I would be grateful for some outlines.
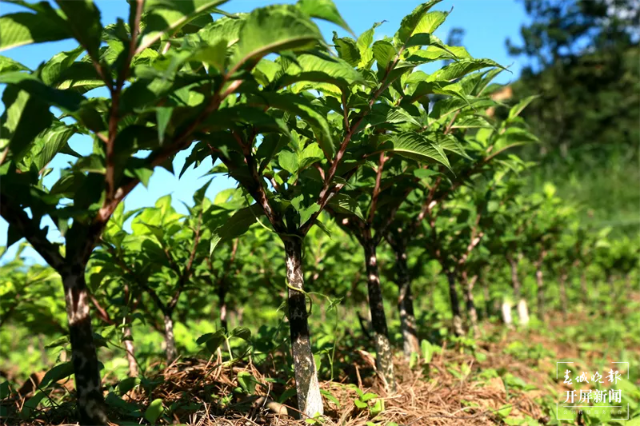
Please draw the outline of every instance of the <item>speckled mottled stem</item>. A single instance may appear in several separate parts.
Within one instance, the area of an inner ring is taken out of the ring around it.
[[[171,313],[165,313],[164,316],[165,341],[166,347],[165,351],[167,360],[170,364],[177,356],[177,353],[173,328],[173,319]]]
[[[514,297],[516,301],[520,299],[521,293],[521,287],[519,278],[518,273],[518,263],[516,259],[509,257],[508,259],[511,269],[511,273],[512,285],[514,292]]]
[[[458,294],[455,285],[455,277],[453,273],[448,273],[447,276],[449,287],[449,291],[451,307],[453,318],[453,330],[456,336],[461,336],[465,334],[462,324],[462,319],[460,311]]]
[[[406,248],[400,241],[394,248],[396,260],[397,280],[399,293],[398,300],[398,308],[400,319],[403,338],[403,350],[406,358],[410,359],[412,353],[420,353],[420,348],[417,334],[413,300],[411,289],[411,277],[408,269]]]
[[[482,289],[483,293],[484,311],[485,318],[487,319],[491,316],[492,312],[491,305],[491,297],[489,289],[489,286],[486,280],[487,279],[481,278]]]
[[[567,316],[568,305],[566,288],[567,272],[561,272],[559,280],[561,309],[563,318],[566,322]]]
[[[364,249],[367,273],[367,277],[369,304],[371,314],[372,326],[374,333],[374,341],[377,353],[376,360],[376,367],[380,376],[383,380],[388,391],[395,392],[396,388],[393,365],[393,353],[388,336],[388,331],[382,296],[376,253],[376,245],[371,242],[365,241],[363,245]]]
[[[219,318],[220,320],[221,326],[224,330],[228,330],[227,314],[226,293],[226,288],[222,282],[218,293],[220,312]]]
[[[586,271],[582,270],[580,277],[580,285],[582,296],[582,301],[584,306],[588,306],[589,296],[587,285]]]
[[[77,405],[79,413],[79,420],[81,425],[107,425],[107,418],[102,390],[98,359],[92,331],[89,304],[89,299],[85,279],[85,265],[77,264],[65,269],[61,273],[64,287],[73,363],[77,395]]]
[[[528,305],[526,299],[522,298],[517,302],[517,308],[519,325],[523,326],[527,326],[529,322],[529,316]]]
[[[311,347],[305,296],[303,292],[304,280],[302,266],[302,239],[293,237],[283,237],[286,255],[286,268],[287,280],[290,287],[297,288],[303,291],[297,291],[289,288],[288,293],[289,320],[293,360],[299,411],[309,417],[313,417],[317,414],[323,414],[323,404],[318,381],[314,358]]]
[[[134,345],[132,339],[132,332],[131,327],[128,326],[124,328],[123,334],[125,338],[124,343],[128,364],[129,372],[129,377],[138,377],[138,366],[134,354]]]
[[[502,316],[503,322],[507,327],[508,328],[512,328],[513,326],[513,322],[511,310],[511,304],[508,300],[503,300],[501,307]]]
[[[473,289],[478,277],[479,276],[475,275],[469,279],[465,270],[462,275],[463,279],[464,289],[464,297],[468,315],[469,322],[472,329],[476,338],[480,337],[480,333],[478,325],[478,318],[477,311],[475,305],[473,293]]]
[[[536,271],[537,293],[538,315],[541,320],[544,320],[545,312],[544,289],[543,272],[541,268],[542,267],[538,267]]]

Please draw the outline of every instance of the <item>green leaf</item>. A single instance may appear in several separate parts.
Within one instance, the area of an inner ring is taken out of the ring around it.
[[[420,169],[415,169],[413,172],[414,176],[419,177],[417,178],[424,179],[429,178],[432,176],[441,174],[439,172],[434,170],[428,169],[418,168]]]
[[[68,68],[63,71],[54,85],[57,89],[72,89],[79,93],[84,93],[95,88],[105,86],[104,81],[99,76],[94,66],[87,62],[76,62],[71,64]]]
[[[10,58],[4,56],[0,56],[0,73],[10,72],[17,71],[29,70],[29,68],[14,60]]]
[[[143,19],[145,25],[139,49],[148,47],[160,40],[162,37],[178,30],[203,14],[214,11],[216,7],[224,3],[229,0],[201,0],[181,1],[159,0],[146,0],[144,9],[145,13]]]
[[[248,342],[251,337],[251,330],[246,327],[235,327],[237,328],[233,329],[231,335],[234,337],[238,337]]]
[[[357,201],[348,195],[344,193],[338,193],[329,200],[328,205],[335,211],[339,213],[355,215],[359,218],[364,220],[362,213]]]
[[[377,22],[368,30],[362,33],[358,38],[356,44],[360,52],[361,60],[358,66],[362,68],[362,67],[366,67],[369,62],[373,58],[371,50],[369,48],[373,40],[376,28],[384,22]]]
[[[454,96],[459,98],[467,102],[467,98],[462,87],[459,83],[454,83],[431,81],[420,81],[411,95],[406,98],[406,102],[412,103],[420,98],[429,94],[436,94]]]
[[[471,157],[467,154],[457,138],[449,134],[445,136],[440,134],[439,134],[435,143],[435,144],[444,151],[449,151],[466,158],[471,160]]]
[[[298,64],[291,64],[287,69],[286,73],[278,81],[277,87],[283,87],[299,81],[310,81],[334,84],[340,87],[346,87],[355,84],[367,84],[362,75],[347,62],[341,59],[326,56],[320,57],[316,55],[304,54],[297,57]]]
[[[42,170],[56,155],[67,147],[68,140],[76,133],[76,129],[61,122],[49,128],[43,133],[38,136],[35,142],[35,148],[40,147],[40,150],[36,152],[33,158],[33,162],[39,170]]]
[[[287,50],[296,50],[311,49],[322,41],[322,36],[317,26],[298,8],[292,5],[275,5],[254,10],[246,19],[240,32],[236,50],[230,61],[231,66],[236,69],[246,63],[253,65],[261,58],[271,53]]]
[[[105,400],[106,404],[111,407],[121,412],[134,417],[142,417],[137,405],[130,402],[124,401],[121,397],[117,395],[113,392],[109,392]],[[118,423],[121,425],[123,423]]]
[[[92,0],[76,0],[72,2],[65,0],[56,0],[57,4],[67,17],[67,24],[70,31],[79,42],[88,52],[91,57],[96,61],[99,57],[98,51],[101,43],[102,27],[100,20],[100,11]]]
[[[314,18],[322,19],[333,23],[341,27],[355,36],[355,35],[341,16],[332,0],[299,0],[297,4],[300,9],[306,14]]]
[[[219,40],[216,44],[203,46],[193,51],[193,59],[205,63],[214,67],[220,71],[224,71],[226,58],[228,40]]]
[[[279,396],[278,401],[279,403],[283,403],[288,399],[296,395],[296,388],[294,387],[292,388],[287,389]]]
[[[153,173],[153,168],[145,167],[137,167],[132,170],[136,178],[139,179],[145,188],[148,188],[148,183]]]
[[[9,86],[4,91],[2,97],[5,109],[4,113],[0,118],[0,127],[3,131],[0,135],[0,151],[8,148],[14,157],[20,158],[29,148],[35,140],[38,134],[48,127],[52,121],[52,117],[48,105],[44,103],[36,97],[13,86]]]
[[[281,167],[292,175],[297,173],[299,169],[299,162],[298,156],[296,153],[286,150],[279,152],[278,161]]]
[[[435,72],[429,76],[428,81],[451,81],[462,77],[474,71],[488,67],[496,67],[504,69],[505,68],[494,61],[487,59],[462,59],[446,66]]]
[[[82,46],[79,46],[72,50],[61,52],[55,55],[48,61],[44,65],[41,72],[41,77],[44,83],[48,85],[54,85],[58,80],[63,72],[72,65],[77,58],[84,50]]]
[[[339,408],[340,408],[340,404],[339,400],[328,391],[324,390],[320,390],[320,393],[326,398],[330,401],[334,403]]]
[[[300,165],[299,170],[303,170],[316,162],[321,161],[324,157],[324,153],[316,142],[310,144],[304,148],[300,155]]]
[[[73,364],[72,362],[66,362],[55,366],[48,371],[43,378],[40,384],[40,388],[45,388],[49,385],[71,376],[74,373]]]
[[[372,48],[373,54],[373,58],[377,61],[379,69],[386,69],[391,61],[396,57],[397,53],[396,49],[390,42],[383,40],[379,40],[374,43]]]
[[[51,14],[22,12],[0,16],[0,51],[10,49],[15,47],[29,44],[61,40],[72,37],[64,20],[58,16],[52,10]]]
[[[11,73],[0,74],[0,84],[13,85],[21,89],[38,98],[39,101],[45,102],[58,107],[66,112],[73,112],[78,110],[81,104],[85,99],[82,95],[68,90],[57,90],[46,85],[40,80],[33,75],[19,72],[9,72]]]
[[[156,110],[156,115],[158,134],[158,139],[161,146],[163,143],[165,134],[167,126],[170,120],[173,111],[173,107],[158,107]]]
[[[299,221],[300,225],[305,224],[314,214],[320,210],[320,205],[316,203],[315,203],[305,208],[299,209],[298,208],[299,216],[300,214]]]
[[[370,408],[369,410],[372,417],[374,417],[380,414],[384,411],[385,407],[384,403],[384,399],[380,398],[378,398],[375,402]]]
[[[404,109],[401,107],[392,106],[384,104],[374,104],[374,105],[370,114],[366,119],[366,123],[372,126],[394,124],[407,124],[418,128],[422,127],[420,123]]]
[[[140,383],[140,380],[136,377],[129,377],[119,382],[117,386],[119,394],[123,396],[124,395],[131,390]]]
[[[464,117],[461,117],[456,120],[451,128],[459,128],[463,129],[474,128],[493,128],[492,124],[487,121],[484,117],[478,116],[468,116]]]
[[[435,352],[430,342],[426,340],[422,340],[421,343],[421,350],[423,361],[425,364],[429,364],[431,361]]]
[[[368,408],[368,404],[365,402],[360,401],[362,400],[356,399],[354,402],[355,406],[360,409],[364,409]]]
[[[431,117],[438,120],[457,111],[459,111],[467,107],[478,109],[485,109],[499,104],[497,102],[490,99],[476,98],[469,98],[465,99],[455,98],[445,98],[437,101],[434,105],[429,115]]]
[[[30,398],[25,402],[20,413],[20,417],[23,419],[29,419],[42,400],[47,396],[45,392],[40,391]]]
[[[258,383],[254,376],[249,373],[244,371],[238,373],[237,378],[239,384],[246,393],[250,395],[255,394],[255,388]]]
[[[223,17],[207,25],[195,34],[188,35],[184,37],[184,40],[187,44],[203,42],[210,46],[218,45],[220,42],[224,41],[229,46],[238,42],[240,30],[244,24],[244,18],[242,17],[231,18],[227,17]]]
[[[162,399],[156,399],[151,402],[149,406],[146,410],[144,414],[144,418],[152,424],[155,424],[160,417],[164,411],[163,403]]]
[[[444,45],[440,46],[430,45],[426,49],[413,51],[406,61],[418,64],[422,64],[435,61],[444,60],[472,59],[471,57],[464,47],[450,46],[446,46],[446,50],[444,49]]]
[[[450,165],[445,153],[439,146],[428,139],[423,134],[412,132],[408,132],[394,135],[381,147],[385,150],[393,152],[406,157],[414,159],[420,162],[431,162],[435,161],[444,165],[450,169]]]
[[[10,385],[8,381],[6,381],[0,384],[0,400],[2,400],[8,398],[10,394]]]
[[[333,32],[333,41],[337,52],[340,58],[342,59],[352,66],[358,66],[361,60],[361,56],[360,51],[357,45],[355,40],[347,37],[341,38],[338,37],[336,32]]]
[[[510,109],[508,118],[513,118],[517,116],[533,101],[539,97],[539,95],[535,95],[527,97],[526,97],[520,101]]]
[[[259,205],[255,204],[254,205],[238,210],[221,226],[212,231],[212,241],[210,247],[210,252],[212,252],[220,241],[229,240],[243,235],[257,220],[257,216],[265,214]]]
[[[409,38],[405,44],[405,47],[424,46],[431,45],[433,39],[432,38],[431,34],[425,33],[416,33]]]
[[[426,33],[430,34],[434,33],[437,28],[443,23],[448,15],[448,12],[436,11],[432,11],[424,15],[419,22],[414,31],[414,35],[420,33]]]
[[[374,393],[368,392],[366,393],[365,393],[360,397],[361,401],[366,402],[373,399],[378,398],[378,395]]]
[[[310,101],[303,97],[288,93],[276,93],[262,92],[259,97],[250,98],[252,102],[279,109],[289,112],[298,116],[308,123],[314,131],[318,143],[324,152],[329,156],[333,156],[335,149],[333,142],[332,129],[327,120],[326,116],[317,111]]]
[[[229,108],[223,108],[214,113],[209,115],[203,123],[210,131],[219,130],[225,130],[232,128],[236,125],[240,128],[247,126],[252,126],[257,132],[267,132],[288,133],[288,130],[283,122],[275,117],[264,112],[264,108],[257,108],[256,105],[270,106],[271,102],[279,106],[285,106],[286,100],[278,98],[280,94],[272,93],[265,93],[260,98],[254,97],[251,98],[251,107],[243,104],[239,104]],[[228,140],[223,137],[218,141],[213,138],[208,138],[216,147]],[[239,149],[236,142],[233,141],[234,149]],[[289,108],[295,108],[289,104]],[[292,98],[297,98],[294,94]],[[304,103],[304,99],[300,100]]]
[[[63,336],[46,345],[45,348],[47,349],[67,345],[70,341],[68,336]]]
[[[513,405],[509,404],[506,404],[502,406],[502,407],[495,411],[500,417],[504,418],[508,417],[513,408]]]
[[[422,4],[415,8],[409,15],[405,16],[401,22],[400,27],[394,37],[397,43],[403,44],[413,35],[423,18],[432,7],[442,0],[432,0]]]
[[[213,354],[222,344],[225,341],[224,330],[220,329],[214,333],[208,333],[201,336],[195,341],[199,345],[205,344],[208,350]]]

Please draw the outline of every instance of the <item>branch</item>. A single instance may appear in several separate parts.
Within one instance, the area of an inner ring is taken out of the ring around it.
[[[369,109],[364,111],[355,123],[349,125],[348,120],[345,119],[346,130],[347,132],[333,161],[329,161],[330,167],[323,182],[323,187],[319,194],[318,201],[320,207],[300,228],[302,234],[305,235],[317,219],[317,218],[333,195],[340,191],[344,184],[336,184],[331,189],[331,183],[334,177],[338,167],[346,151],[348,145],[362,121],[369,113],[373,105],[377,99],[388,87],[393,82],[388,80],[391,71],[397,64],[401,55],[404,50],[404,45],[398,52],[393,62],[389,64],[386,71],[380,87],[373,95],[369,102]],[[343,104],[346,106],[344,93],[343,95]],[[346,109],[343,115],[348,116]]]
[[[375,184],[373,190],[371,204],[369,209],[369,213],[367,221],[370,226],[373,223],[376,207],[380,192],[380,187],[382,175],[384,164],[386,160],[385,154],[386,153],[382,152],[380,153],[378,169],[377,170]]]
[[[433,202],[434,195],[442,180],[442,176],[438,176],[435,183],[429,190],[427,197],[424,202],[420,212],[413,223],[409,227],[410,232],[414,232],[425,217],[435,205]]]
[[[285,231],[284,224],[278,212],[272,208],[268,197],[263,186],[263,181],[259,173],[257,164],[251,150],[253,143],[245,142],[236,132],[232,132],[232,135],[240,147],[245,158],[245,162],[249,171],[253,185],[245,187],[251,195],[261,207],[267,218],[275,230],[280,233]],[[236,168],[227,157],[220,155],[219,157],[230,171]],[[252,134],[255,136],[255,132]],[[276,190],[278,189],[274,186]]]
[[[89,295],[92,303],[96,309],[99,318],[104,322],[110,325],[111,325],[115,324],[108,313],[101,305],[98,301],[93,294],[90,293]]]
[[[160,310],[164,312],[166,308],[164,304],[159,297],[156,292],[145,283],[141,280],[139,280],[134,271],[126,265],[122,259],[118,256],[114,248],[110,244],[105,242],[104,247],[107,248],[115,259],[117,264],[127,273],[132,276],[134,282],[138,285],[149,294],[154,301],[157,305]],[[141,304],[145,307],[144,303]]]
[[[171,300],[167,305],[167,310],[172,311],[177,304],[180,295],[183,290],[186,283],[190,277],[192,272],[192,267],[195,256],[201,237],[201,232],[200,234],[203,213],[201,209],[199,214],[197,226],[195,231],[194,242],[193,247],[191,252],[187,263],[180,277],[176,291],[173,296]]]
[[[9,151],[9,147],[7,146],[0,154],[0,166],[3,164],[7,156]]]
[[[115,88],[115,92],[119,94],[129,74],[132,60],[136,53],[136,49],[140,27],[141,18],[143,11],[145,0],[135,0],[136,4],[135,5],[136,8],[133,23],[130,29],[131,33],[131,37],[129,45],[127,58],[118,76]]]
[[[412,186],[405,191],[399,202],[394,205],[390,212],[386,215],[386,219],[384,223],[376,231],[375,240],[377,246],[383,237],[388,240],[387,235],[387,231],[389,227],[395,219],[400,207],[414,189]]]
[[[167,307],[162,301],[155,290],[147,285],[147,284],[141,281],[136,282],[147,292],[156,304],[159,309],[164,313],[167,313]]]
[[[460,110],[457,110],[454,114],[452,118],[446,127],[444,133],[444,135],[446,135],[450,133],[453,125],[460,112]]]
[[[130,29],[131,35],[127,58],[123,65],[116,82],[115,86],[111,88],[112,103],[109,116],[108,129],[108,138],[106,142],[106,165],[105,180],[107,193],[105,201],[105,204],[109,204],[116,192],[115,179],[115,151],[114,153],[115,142],[118,132],[118,125],[120,120],[119,111],[120,96],[123,88],[124,83],[127,79],[135,52],[140,24],[144,0],[136,0],[136,8],[133,25]]]
[[[472,237],[472,239],[467,248],[466,251],[461,257],[458,262],[459,267],[465,264],[470,254],[475,247],[477,247],[484,235],[484,233],[480,232],[476,237]]]
[[[169,158],[188,146],[192,140],[191,135],[206,118],[219,107],[220,103],[242,83],[242,80],[237,80],[230,84],[227,90],[221,95],[215,94],[199,116],[180,134],[175,137],[172,144],[168,144],[163,148],[150,154],[148,158],[150,167],[155,167],[160,165]],[[111,199],[106,199],[95,218],[93,222],[106,223],[118,205],[135,187],[139,183],[139,179],[135,178],[131,178],[118,188]]]
[[[65,260],[55,245],[50,242],[46,237],[44,230],[40,229],[37,223],[32,219],[21,209],[17,209],[12,206],[7,196],[0,192],[0,215],[8,222],[10,226],[15,227],[21,236],[23,236],[48,264],[53,267],[56,271],[60,272],[65,264]]]

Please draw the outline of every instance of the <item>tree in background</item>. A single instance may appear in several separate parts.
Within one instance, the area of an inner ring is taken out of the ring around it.
[[[590,208],[583,209],[582,216],[584,220],[593,220],[616,226],[637,226],[637,207],[640,202],[637,165],[638,154],[640,99],[638,33],[639,3],[633,0],[523,0],[524,5],[531,22],[521,27],[522,45],[507,39],[507,45],[512,55],[519,57],[525,62],[521,77],[512,86],[515,99],[520,99],[532,95],[540,95],[541,99],[524,112],[523,117],[531,124],[541,142],[539,148],[524,148],[524,158],[530,160],[541,158],[542,168],[532,175],[531,187],[540,187],[546,180],[555,183],[561,196],[571,196]],[[637,183],[628,186],[629,181]]]

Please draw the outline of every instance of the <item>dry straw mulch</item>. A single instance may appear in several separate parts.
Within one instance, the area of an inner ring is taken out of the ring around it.
[[[344,375],[341,382],[321,382],[321,388],[333,395],[339,404],[325,398],[325,414],[322,425],[363,426],[368,422],[384,425],[394,422],[406,426],[437,425],[489,425],[504,424],[495,411],[511,406],[510,418],[522,418],[529,416],[545,423],[544,414],[533,399],[541,395],[541,391],[526,392],[509,389],[509,399],[501,378],[481,380],[474,377],[480,370],[504,368],[516,376],[539,385],[548,379],[548,375],[525,362],[518,361],[503,353],[506,341],[484,346],[486,360],[479,364],[473,356],[444,348],[442,354],[435,355],[426,372],[419,368],[410,369],[406,361],[398,357],[395,364],[398,385],[397,392],[388,395],[381,382],[372,373],[372,356],[361,350],[362,362],[354,366],[357,374],[357,383],[347,384],[348,376]],[[222,363],[220,358],[206,360],[185,358],[178,359],[155,377],[160,383],[149,396],[140,387],[130,391],[122,398],[145,409],[151,401],[161,398],[165,406],[193,404],[196,409],[175,409],[172,414],[172,423],[194,426],[227,425],[239,426],[262,425],[307,425],[297,413],[295,396],[281,404],[275,401],[286,389],[294,387],[293,379],[284,384],[268,381],[269,377],[284,376],[283,372],[263,371],[248,361],[231,365]],[[357,409],[354,402],[358,397],[355,386],[365,392],[373,392],[384,400],[385,411],[373,419],[368,410]],[[65,411],[56,413],[54,407],[43,418],[50,419],[29,423],[34,424],[64,424],[69,421],[73,406],[70,402],[61,407]],[[242,397],[232,391],[239,386],[238,377],[246,373],[255,377],[258,383],[254,396]],[[118,425],[118,413],[113,412],[111,417]],[[472,372],[467,375],[456,373],[464,365],[463,371]],[[31,395],[27,395],[15,403],[22,404]],[[223,401],[228,394],[233,396]]]

